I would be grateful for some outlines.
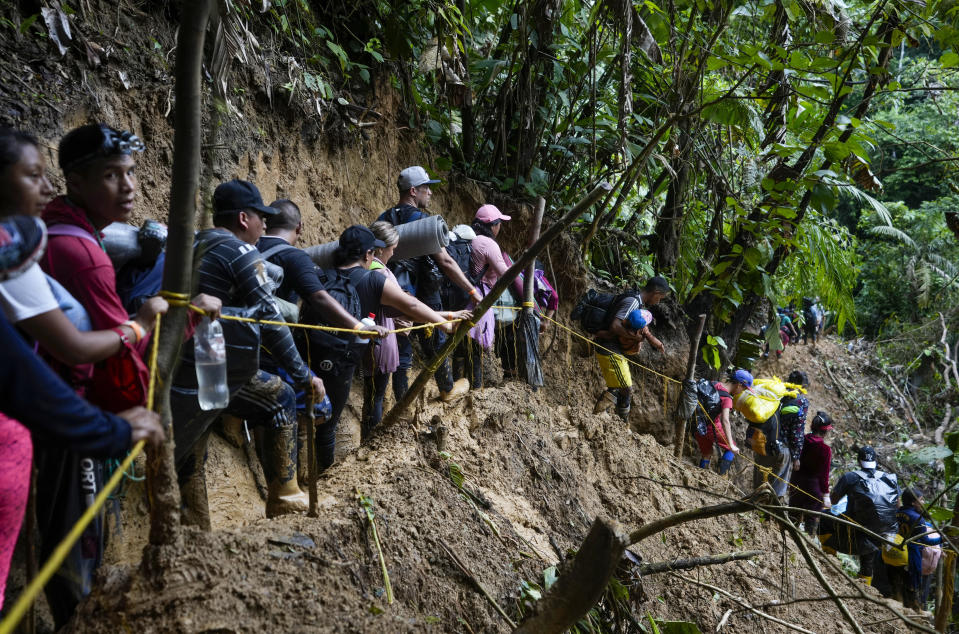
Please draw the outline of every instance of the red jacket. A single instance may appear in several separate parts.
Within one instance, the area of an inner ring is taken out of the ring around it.
[[[46,252],[40,263],[43,270],[61,283],[87,310],[94,330],[114,329],[129,318],[116,291],[116,274],[111,260],[103,248],[100,234],[94,228],[83,209],[76,206],[62,195],[54,199],[47,206],[42,217],[49,228],[58,224],[74,225],[89,233],[96,241],[68,235],[50,235]],[[79,392],[83,393],[93,374],[93,364],[85,364],[67,369],[61,364],[55,364]],[[143,339],[136,347],[137,354],[133,355],[145,374],[146,370],[141,358],[146,349],[147,339]]]

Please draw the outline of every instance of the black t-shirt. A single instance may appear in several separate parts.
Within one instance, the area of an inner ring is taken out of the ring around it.
[[[306,252],[289,244],[286,240],[273,236],[263,236],[256,245],[262,254],[278,246],[284,245],[288,247],[273,253],[266,259],[284,269],[284,278],[282,283],[275,293],[275,296],[295,304],[299,298],[307,299],[316,292],[326,290],[317,274],[317,268]]]
[[[387,279],[384,275],[375,273],[360,266],[356,266],[349,269],[341,269],[340,273],[346,273],[358,294],[362,312],[361,319],[371,314],[378,315],[382,308],[381,300],[384,286]]]
[[[442,274],[433,260],[428,254],[403,261],[392,260],[387,264],[405,290],[412,293],[422,302],[435,310],[441,310],[440,282]],[[376,220],[389,222],[395,226],[416,221],[430,216],[418,208],[407,204],[401,204],[384,211]],[[408,278],[412,285],[404,283]]]

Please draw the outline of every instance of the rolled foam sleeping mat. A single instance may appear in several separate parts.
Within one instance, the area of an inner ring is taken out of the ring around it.
[[[399,235],[399,240],[393,255],[393,259],[400,260],[436,253],[445,248],[449,243],[449,229],[444,219],[438,215],[433,215],[422,219],[395,227]]]
[[[334,252],[339,245],[338,240],[335,241],[308,247],[304,249],[317,266],[323,269],[328,269],[333,267],[333,256]]]
[[[416,221],[396,226],[399,237],[399,241],[393,255],[393,260],[402,260],[438,252],[449,244],[449,229],[444,219],[438,215],[434,215]],[[317,266],[324,269],[333,267],[333,254],[338,245],[338,240],[328,243],[307,247],[305,250]]]

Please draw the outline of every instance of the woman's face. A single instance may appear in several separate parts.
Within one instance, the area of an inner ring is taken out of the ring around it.
[[[493,233],[494,238],[498,236],[502,227],[502,223],[501,222],[497,222],[492,225],[491,229],[492,235]]]
[[[377,249],[377,257],[384,263],[388,263],[392,257],[396,247],[396,243],[385,248]]]
[[[46,173],[45,160],[37,147],[29,143],[21,145],[20,160],[5,170],[0,177],[3,189],[0,195],[0,215],[26,214],[38,217],[55,193]]]

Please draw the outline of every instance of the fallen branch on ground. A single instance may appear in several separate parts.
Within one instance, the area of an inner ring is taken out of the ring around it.
[[[684,581],[707,589],[711,591],[722,595],[739,604],[746,610],[761,617],[795,631],[801,632],[805,634],[816,634],[797,625],[770,615],[750,605],[747,601],[728,592],[716,586],[689,578],[672,571],[671,575]],[[729,617],[724,616],[724,619]]]
[[[750,559],[762,555],[765,551],[754,550],[726,554],[680,559],[664,562],[646,563],[640,564],[639,571],[642,576],[648,576],[668,572],[691,569],[697,567],[715,565]]]

